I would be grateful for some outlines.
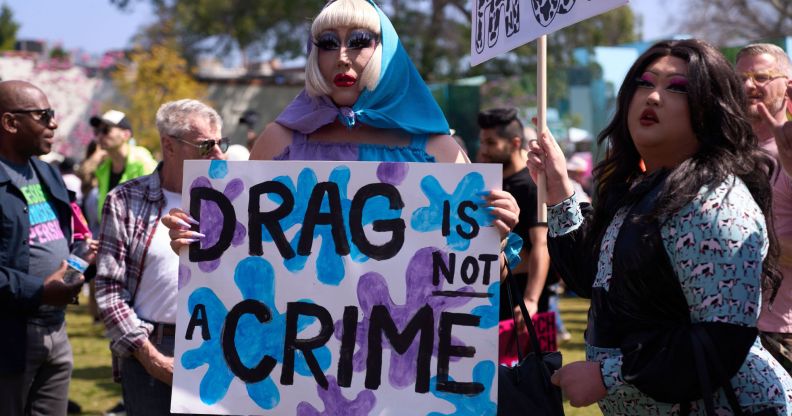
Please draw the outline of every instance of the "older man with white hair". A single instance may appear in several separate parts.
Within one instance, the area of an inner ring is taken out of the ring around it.
[[[774,44],[760,43],[746,46],[738,52],[735,70],[742,79],[748,100],[747,111],[754,134],[758,137],[760,145],[776,157],[781,168],[773,182],[772,223],[780,247],[779,268],[783,281],[772,304],[769,297],[765,296],[758,322],[762,343],[785,368],[792,375],[792,175],[792,122],[787,121],[787,109],[792,91],[792,63],[784,50]]]
[[[169,414],[175,338],[176,302],[178,287],[178,256],[170,249],[168,232],[159,219],[172,208],[180,207],[184,160],[193,159],[224,159],[229,143],[228,138],[221,138],[222,120],[214,109],[196,100],[185,99],[162,104],[156,115],[156,124],[160,136],[163,161],[152,174],[134,179],[119,186],[108,195],[103,212],[96,284],[97,299],[103,320],[112,339],[111,344],[115,364],[120,363],[120,374],[124,401],[128,416]],[[195,239],[204,237],[196,232]]]

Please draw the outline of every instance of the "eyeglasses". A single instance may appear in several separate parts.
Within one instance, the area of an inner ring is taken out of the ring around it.
[[[206,139],[201,141],[197,144],[174,136],[169,136],[178,141],[189,145],[198,148],[200,156],[206,156],[211,153],[215,145],[219,146],[221,152],[225,153],[230,145],[230,139],[227,137],[215,140],[211,139]]]
[[[7,113],[18,114],[30,114],[35,120],[43,122],[45,125],[49,125],[51,121],[55,118],[55,111],[51,108],[44,109],[27,109],[11,110]]]
[[[781,73],[777,72],[763,72],[759,73],[751,72],[744,72],[739,75],[742,82],[744,83],[749,79],[753,80],[754,85],[761,87],[776,79],[781,78],[788,78],[787,76]]]

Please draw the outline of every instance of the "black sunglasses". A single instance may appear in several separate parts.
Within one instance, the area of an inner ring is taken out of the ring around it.
[[[41,121],[48,126],[55,117],[55,110],[51,108],[47,108],[45,109],[27,109],[11,110],[7,113],[18,114],[31,114],[35,120]]]
[[[94,128],[94,133],[96,136],[103,135],[107,135],[111,129],[112,127],[108,125],[104,124],[101,125]]]
[[[206,139],[199,142],[198,144],[190,142],[174,136],[169,136],[178,141],[189,145],[195,147],[199,148],[199,154],[202,156],[206,156],[211,152],[215,145],[219,146],[221,152],[225,153],[230,145],[230,139],[227,137],[215,140],[213,139]]]

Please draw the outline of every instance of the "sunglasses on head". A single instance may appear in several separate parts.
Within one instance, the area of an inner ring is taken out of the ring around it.
[[[206,156],[211,153],[216,144],[224,154],[227,151],[230,144],[230,139],[226,137],[218,139],[207,139],[201,140],[198,144],[173,136],[169,136],[178,141],[199,149],[199,154],[202,156]]]
[[[55,118],[55,111],[51,108],[44,109],[21,109],[8,111],[8,113],[17,114],[30,114],[34,119],[42,122],[47,125]]]

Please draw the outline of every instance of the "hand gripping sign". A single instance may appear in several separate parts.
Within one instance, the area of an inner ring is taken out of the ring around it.
[[[499,236],[479,193],[501,187],[501,169],[497,165],[346,162],[263,162],[187,161],[182,204],[201,224],[196,229],[207,236],[181,253],[172,412],[223,414],[295,414],[302,415],[453,414],[460,408],[478,415],[496,414],[499,269]]]

